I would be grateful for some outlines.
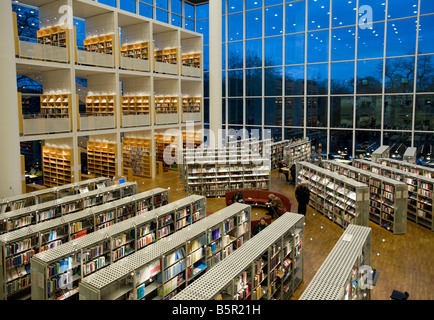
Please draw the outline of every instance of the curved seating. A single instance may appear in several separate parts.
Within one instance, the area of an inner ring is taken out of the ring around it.
[[[282,214],[286,212],[291,212],[291,203],[290,199],[286,196],[280,193],[262,190],[254,190],[246,189],[244,190],[237,190],[229,191],[225,193],[226,203],[227,207],[233,203],[233,197],[236,192],[242,192],[244,197],[244,202],[247,204],[264,204],[269,202],[269,195],[274,194],[282,200],[285,210],[277,213]]]

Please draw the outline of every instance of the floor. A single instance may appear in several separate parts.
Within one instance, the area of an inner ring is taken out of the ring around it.
[[[429,230],[410,221],[407,222],[407,233],[403,235],[395,235],[370,221],[368,226],[372,228],[372,256],[371,263],[372,267],[380,271],[377,283],[371,293],[371,300],[388,300],[393,290],[406,291],[410,293],[409,300],[434,300],[434,291],[431,287],[434,283],[434,233]],[[296,291],[291,299],[297,300],[338,240],[344,231],[342,228],[308,206],[305,229],[304,258],[304,281]],[[136,178],[141,192],[157,187],[169,189],[169,197],[172,202],[187,196],[177,171],[170,171],[162,174],[153,179]],[[271,177],[271,190],[285,194],[292,200],[292,212],[297,212],[297,202],[294,195],[294,186],[288,184],[279,178],[277,170],[273,170]],[[207,198],[207,212],[215,212],[225,207],[224,198]],[[253,214],[263,215],[263,211],[253,210]]]

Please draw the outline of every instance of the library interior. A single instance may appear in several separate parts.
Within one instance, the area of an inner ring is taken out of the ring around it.
[[[5,41],[0,47],[0,149],[0,300],[245,300],[252,301],[277,300],[434,300],[434,222],[433,218],[434,164],[434,0],[10,0],[0,1],[0,29]]]

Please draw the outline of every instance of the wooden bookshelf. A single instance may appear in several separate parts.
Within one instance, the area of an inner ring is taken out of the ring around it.
[[[152,177],[152,164],[151,147],[152,143],[150,139],[124,138],[122,142],[123,160],[123,174],[126,175],[129,167],[133,170],[133,175],[138,176],[150,178]]]
[[[182,104],[183,112],[186,113],[200,113],[201,111],[202,102],[202,98],[198,97],[186,97],[182,98]]]
[[[116,96],[114,95],[106,95],[102,96],[87,96],[86,99],[86,113],[92,114],[95,115],[115,115],[116,103]]]
[[[116,176],[117,172],[116,167],[116,157],[117,159],[116,142],[106,142],[88,141],[87,146],[87,151],[88,171],[93,174],[97,177],[112,177]]]
[[[49,45],[54,46],[62,47],[66,48],[68,46],[69,34],[69,30],[66,26],[62,27],[60,26],[56,26],[50,28],[38,30],[37,33],[37,39],[39,44]]]
[[[183,139],[183,148],[186,149],[187,149],[187,147],[191,149],[196,149],[201,146],[202,143],[202,139],[194,132],[187,132],[183,131],[182,133]]]
[[[87,39],[84,40],[84,46],[86,51],[113,55],[114,34],[110,34],[110,35],[101,36]]]
[[[150,48],[149,42],[141,42],[143,43],[139,43],[128,45],[124,45],[120,47],[120,52],[122,57],[135,58],[133,59],[149,60],[149,56]]]
[[[178,97],[155,97],[155,108],[156,114],[173,114],[178,113],[178,105],[179,107]]]
[[[41,115],[46,115],[50,118],[64,118],[68,117],[72,112],[71,105],[72,99],[72,94],[64,94],[62,95],[41,95],[40,99],[41,111]]]
[[[67,184],[71,184],[73,182],[72,175],[72,167],[73,161],[72,154],[72,150],[70,149],[61,148],[44,146],[42,151],[43,155],[43,178],[44,186],[49,187],[53,187]]]
[[[155,50],[154,53],[154,62],[159,62],[173,64],[177,64],[178,62],[178,58],[177,60],[178,54],[178,48],[170,48],[172,49],[159,50]]]
[[[183,54],[182,57],[182,65],[185,66],[196,68],[201,68],[201,53],[195,53],[191,54]]]
[[[122,113],[125,115],[135,115],[140,114],[149,115],[150,113],[151,97],[149,96],[123,96],[122,99]]]
[[[156,161],[158,162],[162,162],[163,164],[163,170],[167,171],[168,169],[177,170],[178,170],[178,164],[176,163],[169,165],[164,161],[164,157],[167,152],[166,149],[167,146],[173,143],[174,149],[171,155],[167,155],[170,157],[175,157],[178,150],[177,149],[177,137],[173,136],[166,136],[163,134],[157,134],[153,137],[155,137],[156,151]]]

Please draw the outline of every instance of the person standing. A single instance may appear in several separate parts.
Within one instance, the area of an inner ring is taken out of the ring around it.
[[[253,230],[253,234],[255,235],[257,234],[268,226],[268,225],[264,217],[261,217],[260,222],[255,226]]]
[[[293,163],[290,169],[291,177],[293,186],[294,184],[295,186],[296,176],[296,165],[294,164]]]
[[[310,196],[310,191],[307,186],[307,182],[306,181],[302,181],[298,187],[296,188],[295,195],[298,202],[298,213],[304,215],[306,215],[306,209],[308,202],[309,204]]]

